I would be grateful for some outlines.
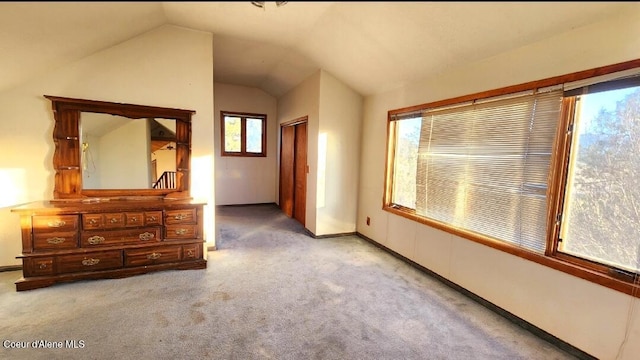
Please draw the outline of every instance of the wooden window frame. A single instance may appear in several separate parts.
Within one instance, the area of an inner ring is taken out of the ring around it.
[[[549,173],[547,196],[547,227],[546,250],[544,254],[536,253],[499,240],[418,215],[415,210],[392,203],[393,175],[393,161],[395,157],[395,128],[394,119],[397,115],[472,101],[583,80],[640,67],[640,59],[629,61],[535,81],[448,99],[387,111],[387,133],[383,203],[382,210],[493,248],[540,264],[629,295],[640,298],[640,277],[621,273],[612,267],[566,254],[557,251],[559,226],[556,222],[556,215],[562,207],[565,196],[566,165],[571,144],[565,135],[574,112],[573,98],[563,98],[561,118],[558,123]]]
[[[267,157],[267,114],[261,114],[229,111],[220,111],[221,135],[221,156],[242,157]],[[225,150],[225,117],[228,116],[241,117],[241,131],[240,135],[241,141],[241,151],[237,152],[230,152]],[[246,119],[248,118],[262,119],[262,148],[260,153],[246,152]]]

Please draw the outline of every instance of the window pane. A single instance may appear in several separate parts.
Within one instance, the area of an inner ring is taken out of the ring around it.
[[[225,116],[224,120],[225,124],[224,129],[224,147],[226,152],[241,152],[241,118],[235,117]]]
[[[250,153],[262,153],[262,133],[263,119],[247,118],[246,121],[246,151]]]
[[[584,95],[578,99],[574,128],[574,135],[570,159],[564,211],[559,251],[632,271],[640,271],[640,156],[640,87],[629,88]]]
[[[547,214],[546,198],[547,180],[555,131],[561,108],[561,91],[548,92],[495,99],[477,104],[430,112],[424,116],[419,145],[417,180],[416,214],[540,253],[545,251]]]
[[[415,118],[413,119],[401,120],[395,121],[396,131],[396,135],[393,179],[392,202],[393,203],[414,209],[416,205],[416,176],[418,152],[418,148],[420,137],[422,118]]]

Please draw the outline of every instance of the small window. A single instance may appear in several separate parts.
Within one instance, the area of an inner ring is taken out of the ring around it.
[[[255,114],[228,112],[221,112],[221,132],[222,156],[262,157],[266,157],[266,115],[262,114]]]

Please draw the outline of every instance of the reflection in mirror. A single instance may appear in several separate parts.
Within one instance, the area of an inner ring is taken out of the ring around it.
[[[175,135],[177,122],[173,119],[150,118],[146,119],[132,119],[120,116],[102,113],[82,112],[80,116],[80,128],[81,162],[83,189],[175,189],[176,157],[176,140]]]

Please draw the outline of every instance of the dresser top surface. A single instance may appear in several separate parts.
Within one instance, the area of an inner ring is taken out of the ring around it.
[[[103,212],[108,211],[141,211],[159,209],[184,208],[184,207],[205,205],[207,202],[190,199],[172,199],[156,198],[150,199],[141,197],[139,198],[91,198],[87,199],[70,201],[50,200],[31,202],[12,208],[11,211],[23,214],[45,214],[68,213]]]

